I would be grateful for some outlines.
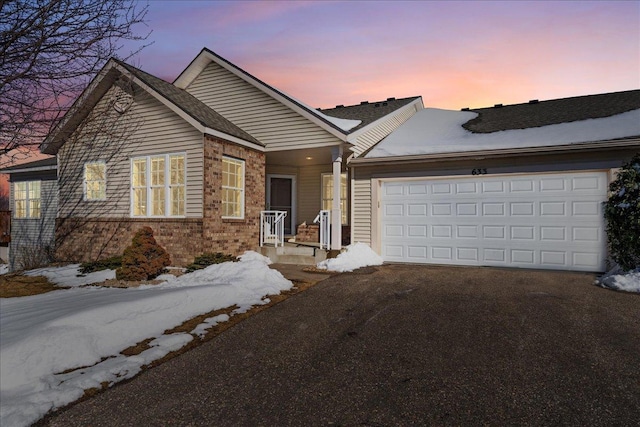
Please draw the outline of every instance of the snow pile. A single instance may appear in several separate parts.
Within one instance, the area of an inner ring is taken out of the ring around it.
[[[0,264],[0,275],[2,275],[8,273],[8,265],[6,264]]]
[[[201,270],[178,277],[168,277],[164,283],[130,288],[77,287],[28,297],[0,299],[0,409],[0,426],[23,426],[31,424],[52,409],[63,406],[81,397],[85,389],[100,387],[103,382],[111,384],[134,376],[142,367],[172,351],[177,350],[193,339],[192,334],[180,333],[164,335],[164,331],[198,315],[235,305],[239,307],[238,311],[246,311],[252,306],[266,303],[264,297],[291,288],[292,284],[277,271],[268,268],[268,259],[256,253],[247,253],[240,261],[213,265]],[[59,284],[67,286],[76,279],[67,268],[47,269],[48,278]],[[207,319],[193,330],[194,335],[202,336],[208,328],[229,318],[225,314]],[[123,356],[120,351],[149,338],[153,339],[146,350],[135,356]]]
[[[596,281],[596,285],[606,288],[622,291],[640,293],[640,267],[625,273],[618,268],[609,272],[597,280]]]
[[[346,251],[340,254],[335,258],[328,259],[317,264],[318,268],[331,271],[344,272],[352,271],[359,268],[367,266],[379,265],[383,265],[383,259],[372,250],[367,244],[358,242],[347,246]]]
[[[51,282],[57,285],[69,287],[75,287],[98,283],[115,278],[115,270],[105,270],[89,273],[85,275],[80,275],[79,270],[80,264],[72,264],[62,267],[46,267],[27,271],[23,274],[30,276],[44,276]]]
[[[396,156],[430,154],[531,147],[551,146],[599,141],[640,135],[640,109],[608,117],[584,120],[525,129],[508,130],[490,133],[473,133],[463,128],[463,124],[477,116],[475,112],[425,108],[417,113],[372,149],[365,157],[372,158]]]

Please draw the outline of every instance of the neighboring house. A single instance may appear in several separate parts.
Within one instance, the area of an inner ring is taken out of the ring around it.
[[[63,260],[89,260],[121,253],[137,229],[145,225],[151,227],[158,242],[168,250],[175,265],[186,265],[199,253],[216,251],[238,254],[248,249],[257,249],[260,240],[261,212],[267,209],[287,212],[284,234],[296,235],[296,224],[313,221],[321,209],[332,210],[332,248],[340,249],[342,224],[349,224],[349,203],[351,190],[346,176],[348,159],[355,153],[364,152],[424,107],[420,97],[397,99],[320,111],[310,107],[259,80],[205,48],[172,84],[166,82],[118,60],[111,59],[78,99],[57,127],[42,144],[41,152],[58,156],[59,198],[56,232],[56,255]]]
[[[58,190],[56,157],[54,157],[5,168],[0,171],[9,175],[10,188],[11,236],[9,247],[9,267],[10,271],[37,267],[52,260],[55,246],[54,240]]]
[[[606,270],[607,249],[602,204],[607,198],[608,184],[614,179],[616,169],[640,150],[640,90],[613,93],[576,97],[506,106],[458,111],[423,109],[367,152],[351,161],[353,240],[367,243],[387,261],[444,264],[520,267],[590,271]]]

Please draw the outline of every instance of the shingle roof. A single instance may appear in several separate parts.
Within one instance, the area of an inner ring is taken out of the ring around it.
[[[263,146],[265,145],[231,122],[186,91],[175,86],[174,85],[119,60],[115,60],[117,63],[182,110],[203,125],[207,127],[250,142]]]
[[[640,89],[628,91],[591,95],[543,101],[532,101],[528,103],[468,110],[478,113],[477,117],[464,124],[464,128],[475,133],[486,133],[514,129],[523,129],[596,118],[607,117],[640,108]]]
[[[23,171],[21,170],[40,168],[53,167],[57,166],[57,156],[48,158],[20,164],[6,168],[0,169],[0,173],[11,173],[17,171]]]
[[[326,115],[342,119],[361,120],[361,124],[349,130],[349,134],[367,125],[420,98],[418,95],[414,97],[404,98],[400,99],[390,98],[384,101],[370,102],[365,101],[357,105],[347,106],[336,106],[335,108],[319,109],[319,111]]]

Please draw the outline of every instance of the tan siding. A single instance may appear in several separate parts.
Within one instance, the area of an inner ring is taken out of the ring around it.
[[[125,114],[120,115],[108,106],[114,89],[106,94],[93,111],[93,118],[87,121],[65,144],[59,152],[60,176],[60,217],[76,216],[91,217],[130,217],[130,158],[138,156],[173,153],[186,153],[186,217],[202,217],[202,205],[203,135],[167,107],[145,92],[137,88],[135,94],[135,103]],[[82,178],[84,162],[102,160],[107,164],[107,201],[83,202]]]
[[[332,166],[330,165],[317,165],[301,168],[298,183],[298,223],[305,221],[310,225],[313,221],[318,214],[321,208],[321,174],[332,172]]]
[[[372,198],[371,181],[369,178],[358,178],[353,180],[353,210],[352,227],[353,241],[371,244],[371,224],[372,220],[371,203]]]
[[[332,145],[341,142],[337,138],[276,100],[225,69],[212,61],[205,69],[189,86],[186,90],[209,106],[265,144],[268,150],[279,150],[291,148],[302,148],[315,145]]]
[[[352,149],[354,153],[354,157],[357,157],[380,141],[405,122],[417,112],[419,106],[415,105],[413,107],[403,111],[391,117],[358,137],[355,145]]]

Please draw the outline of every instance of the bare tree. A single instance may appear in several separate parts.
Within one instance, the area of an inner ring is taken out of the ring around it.
[[[8,188],[3,186],[0,186],[0,211],[8,211],[9,209],[9,195]]]
[[[140,35],[133,31],[140,24],[144,24],[148,5],[139,6],[135,0],[0,0],[0,155],[34,149],[53,128],[68,108],[110,57],[128,58],[139,51],[143,45],[123,57],[119,55],[126,41],[142,42],[147,39],[149,32]]]

